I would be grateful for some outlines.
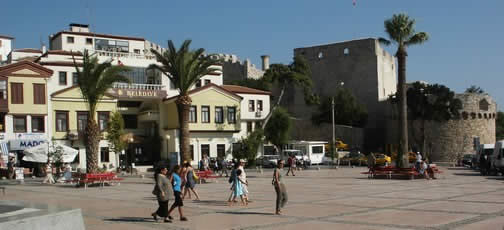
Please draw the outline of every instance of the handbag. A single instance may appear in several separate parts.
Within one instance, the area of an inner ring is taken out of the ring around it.
[[[195,174],[193,170],[193,179],[196,181],[200,180],[199,179],[199,178],[196,173]]]
[[[157,183],[156,185],[155,183],[154,188],[152,192],[153,195],[158,196],[159,192],[159,190],[157,186]]]

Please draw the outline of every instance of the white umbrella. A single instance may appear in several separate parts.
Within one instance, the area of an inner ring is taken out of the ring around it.
[[[34,162],[47,163],[48,159],[48,152],[54,152],[57,148],[61,148],[62,152],[62,159],[64,163],[69,163],[73,162],[79,151],[65,145],[57,144],[51,144],[48,148],[48,143],[44,143],[37,146],[24,150],[25,155],[23,158],[24,161]]]

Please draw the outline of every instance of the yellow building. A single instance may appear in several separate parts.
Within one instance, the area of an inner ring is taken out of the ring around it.
[[[189,124],[192,159],[192,164],[197,164],[200,159],[205,155],[212,157],[225,157],[231,153],[233,143],[237,141],[234,137],[236,133],[240,132],[240,103],[243,98],[234,93],[214,84],[208,84],[203,87],[192,90],[188,93],[192,100],[192,104],[189,116]],[[160,133],[165,140],[165,144],[163,145],[162,158],[176,159],[174,153],[179,151],[178,126],[179,128],[177,107],[175,101],[178,97],[173,97],[164,100],[160,110],[161,114]]]
[[[84,168],[86,164],[85,153],[85,148],[83,140],[83,136],[89,115],[87,103],[84,99],[78,86],[74,86],[56,92],[51,95],[51,117],[53,118],[52,125],[52,135],[53,139],[66,145],[75,148],[79,150],[79,155],[76,159],[75,163],[79,165],[78,168]],[[98,123],[100,130],[104,132],[111,113],[117,110],[117,100],[109,95],[105,95],[97,105],[97,113],[94,115]],[[110,169],[110,165],[117,166],[116,154],[110,153],[108,142],[104,140],[103,135],[99,145],[100,149],[100,154],[98,160],[100,166],[105,165]]]
[[[46,141],[48,137],[48,127],[47,82],[48,78],[53,74],[53,71],[33,62],[27,61],[21,61],[16,63],[0,67],[0,141],[9,143],[9,151],[18,154],[18,163],[25,167],[25,163],[20,161],[23,150],[37,145]]]

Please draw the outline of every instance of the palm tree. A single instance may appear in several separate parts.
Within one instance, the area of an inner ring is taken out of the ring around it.
[[[399,106],[400,148],[398,152],[399,166],[403,167],[408,165],[408,149],[407,104],[405,82],[406,84],[406,67],[407,47],[411,45],[421,44],[429,39],[429,35],[425,32],[416,32],[414,28],[415,24],[415,20],[406,15],[401,13],[402,14],[394,14],[393,17],[384,22],[385,31],[393,42],[397,44],[398,48],[395,55],[398,60],[398,84]],[[382,44],[387,45],[392,44],[389,40],[382,38],[378,39]]]
[[[92,57],[89,55],[87,50],[84,50],[82,64],[80,69],[73,56],[74,65],[78,75],[77,82],[83,97],[87,103],[89,111],[87,123],[85,131],[84,139],[86,147],[86,168],[88,173],[95,173],[98,168],[98,155],[100,136],[100,131],[95,117],[97,105],[105,94],[107,90],[111,88],[114,82],[129,82],[129,79],[120,74],[130,70],[129,68],[124,66],[112,66],[112,60],[107,61],[99,64],[96,56]]]
[[[152,64],[149,68],[157,69],[165,74],[179,91],[179,95],[175,102],[177,106],[180,134],[179,143],[181,152],[180,154],[182,161],[190,161],[191,159],[190,152],[189,125],[189,112],[192,101],[188,93],[192,87],[202,76],[215,73],[220,69],[214,68],[209,68],[213,65],[219,64],[218,60],[212,59],[210,55],[204,55],[205,50],[202,48],[195,50],[190,50],[191,40],[185,40],[178,50],[174,46],[173,41],[169,40],[168,43],[168,50],[161,54],[152,48],[151,51],[156,57],[157,61],[161,63],[161,65]]]

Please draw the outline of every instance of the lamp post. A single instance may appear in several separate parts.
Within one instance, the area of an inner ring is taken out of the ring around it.
[[[337,153],[336,145],[335,140],[335,104],[334,97],[333,95],[331,104],[332,112],[332,154],[332,160],[334,164],[334,154]],[[342,81],[338,84],[342,87],[344,84],[344,82]],[[337,156],[337,160],[339,164],[339,156]]]

